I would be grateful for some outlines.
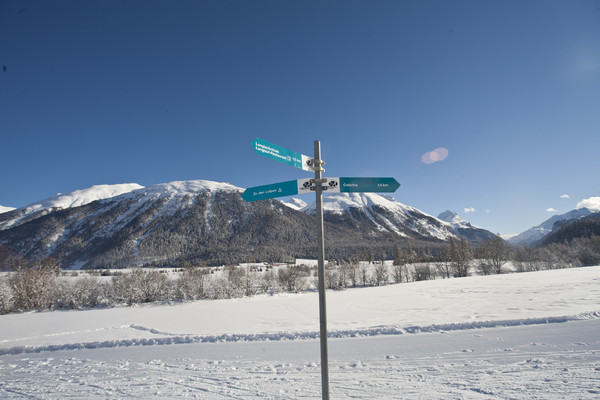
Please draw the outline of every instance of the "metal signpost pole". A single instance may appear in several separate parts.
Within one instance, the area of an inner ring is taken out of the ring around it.
[[[316,211],[318,226],[318,239],[319,243],[318,250],[318,280],[319,300],[320,322],[321,369],[322,387],[322,400],[329,400],[328,356],[326,305],[324,262],[324,239],[323,216],[322,191],[323,191],[321,174],[323,171],[320,150],[320,141],[314,141],[315,184],[316,200]]]
[[[325,282],[323,209],[322,198],[322,193],[325,189],[331,192],[393,192],[401,185],[393,178],[372,178],[354,177],[322,178],[323,167],[324,163],[321,159],[320,141],[314,141],[314,159],[302,154],[289,150],[260,138],[256,138],[252,144],[257,154],[307,171],[315,171],[315,179],[301,179],[247,188],[242,195],[243,199],[248,202],[306,193],[314,190],[316,194],[316,211],[318,227],[318,278],[320,325],[322,394],[323,400],[329,400],[328,354]],[[324,182],[329,184],[323,186]]]

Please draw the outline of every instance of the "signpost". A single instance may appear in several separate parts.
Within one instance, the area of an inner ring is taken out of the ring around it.
[[[328,178],[327,185],[327,192],[334,192],[394,192],[399,188],[400,184],[393,178],[373,178],[351,177],[341,177],[339,178]]]
[[[321,359],[322,399],[329,400],[329,395],[327,331],[324,260],[324,236],[322,195],[323,191],[334,192],[394,192],[401,185],[393,178],[364,178],[356,177],[322,178],[323,167],[324,163],[321,159],[320,141],[314,141],[314,158],[286,149],[257,137],[252,143],[254,149],[258,154],[307,171],[315,171],[315,179],[301,179],[247,188],[241,196],[247,202],[306,193],[314,191],[316,195],[316,204],[318,243],[319,247],[318,256],[318,278],[319,302]]]
[[[256,153],[262,156],[308,171],[314,172],[315,168],[313,164],[313,159],[305,155],[284,148],[260,138],[257,138],[251,143]]]
[[[337,177],[335,178],[323,178],[322,190],[333,193],[358,192],[395,192],[400,185],[394,178]],[[248,202],[272,198],[289,196],[308,193],[317,189],[313,184],[314,179],[301,179],[247,188],[242,195],[242,198]]]
[[[310,192],[312,187],[311,179],[301,179],[299,180],[294,180],[248,188],[243,192],[242,197],[244,200],[248,202],[267,199],[271,198],[288,196]]]

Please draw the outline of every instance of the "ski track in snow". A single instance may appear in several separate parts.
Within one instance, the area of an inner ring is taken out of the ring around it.
[[[596,333],[600,327],[600,319],[556,324],[482,329],[428,334],[391,336],[383,340],[373,337],[335,339],[330,341],[330,389],[332,398],[395,399],[595,399],[600,395],[600,342]],[[83,350],[40,354],[20,359],[0,357],[0,369],[4,378],[0,386],[0,397],[6,399],[124,398],[131,399],[169,398],[228,399],[268,398],[273,399],[320,399],[320,367],[318,363],[318,340],[301,341],[253,343],[215,343],[172,346],[164,353],[160,347],[115,349],[111,351]]]
[[[149,327],[132,324],[132,325],[115,328],[106,328],[106,330],[119,329],[143,331],[157,337],[123,339],[37,346],[16,346],[5,348],[0,348],[0,355],[49,352],[82,349],[93,349],[135,346],[147,346],[200,343],[243,342],[301,340],[313,340],[319,338],[319,331],[303,332],[282,332],[247,334],[196,335],[165,332]],[[382,326],[360,329],[338,330],[328,332],[328,338],[332,339],[381,336],[386,335],[398,335],[447,332],[451,331],[501,327],[563,323],[573,321],[595,319],[600,319],[600,311],[571,316],[494,321],[481,321],[473,322],[401,327],[393,326]],[[49,336],[71,335],[75,333],[82,334],[101,331],[102,329],[85,331],[57,333]],[[22,338],[26,340],[33,338]]]

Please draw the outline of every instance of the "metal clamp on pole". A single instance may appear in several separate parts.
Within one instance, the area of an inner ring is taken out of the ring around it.
[[[316,179],[312,178],[314,179],[310,179],[311,186],[310,189],[311,191],[315,191],[317,190],[317,186],[321,188],[321,190],[327,190],[327,186],[323,186],[323,184],[328,182],[328,179],[326,178]]]
[[[327,178],[323,178],[319,180],[319,184],[320,184],[322,190],[325,191],[330,188],[326,185],[328,181],[328,179]],[[324,169],[323,170],[324,172]]]
[[[311,160],[313,165],[314,165],[315,171],[316,172],[325,172],[325,169],[321,167],[324,165],[325,165],[325,161],[322,161],[324,160],[314,158],[314,159]]]

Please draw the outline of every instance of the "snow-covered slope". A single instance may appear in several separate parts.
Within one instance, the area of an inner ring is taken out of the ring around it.
[[[560,215],[556,215],[543,222],[539,225],[531,228],[509,239],[509,243],[520,245],[532,245],[538,242],[547,235],[552,232],[555,223],[560,222],[573,221],[592,214],[591,210],[587,208],[579,208]]]
[[[438,219],[452,224],[456,226],[463,227],[470,226],[470,224],[454,211],[447,210],[438,215]]]
[[[231,191],[240,192],[245,189],[226,183],[204,180],[191,180],[189,181],[177,181],[149,186],[143,190],[138,190],[134,192],[137,193],[144,192],[149,195],[153,195],[157,194],[163,196],[169,196],[167,197],[178,196],[193,195],[205,191]]]
[[[433,239],[446,240],[455,236],[450,225],[413,207],[402,204],[391,196],[372,193],[337,193],[324,196],[323,204],[325,219],[360,228],[364,230],[368,229],[379,232],[387,231],[405,237],[417,237],[427,239]],[[315,202],[304,207],[301,211],[311,214],[315,214]]]
[[[143,203],[142,197],[146,200],[151,199],[180,198],[186,196],[192,196],[204,191],[216,191],[220,190],[240,192],[244,189],[225,183],[202,180],[191,180],[189,181],[178,181],[145,187],[135,183],[108,185],[95,185],[89,188],[79,190],[66,194],[59,194],[16,210],[11,215],[3,215],[4,219],[0,221],[0,230],[11,228],[45,215],[53,211],[82,206],[86,205],[95,201],[124,196],[120,199],[128,199],[135,197]]]
[[[17,208],[11,207],[0,206],[0,214],[15,210]]]
[[[416,209],[404,205],[396,200],[392,196],[381,195],[373,193],[336,193],[334,194],[328,194],[323,196],[323,204],[324,212],[339,214],[342,214],[356,208],[372,208],[375,206],[380,206],[385,208],[403,210],[409,209],[416,210]],[[303,211],[314,213],[315,207],[315,202],[312,202],[303,209]]]
[[[219,263],[259,259],[275,262],[309,257],[316,240],[314,225],[314,204],[302,208],[300,212],[274,199],[247,203],[239,196],[243,189],[227,183],[196,180],[172,182],[143,187],[134,184],[112,187],[98,186],[45,200],[25,208],[0,215],[0,245],[23,258],[36,262],[50,256],[64,267],[81,268],[109,268],[142,265],[177,265],[202,262]],[[481,240],[477,228],[469,226],[459,228],[399,202],[392,197],[372,193],[326,194],[324,201],[329,257],[350,257],[366,249],[391,249],[400,238],[423,241],[435,246],[450,238],[464,237],[475,242]],[[4,257],[0,265],[12,260]],[[298,208],[302,203],[292,203]]]
[[[51,211],[86,205],[94,201],[113,197],[144,187],[135,183],[129,183],[127,184],[103,185],[97,185],[84,189],[78,190],[65,194],[60,193],[54,196],[32,204],[17,210],[9,216],[10,218],[0,222],[0,230],[9,228],[31,220],[44,215]]]
[[[334,222],[339,222],[356,227],[364,231],[369,230],[376,232],[390,232],[405,237],[432,240],[430,239],[445,240],[462,237],[470,241],[478,243],[487,239],[495,237],[493,233],[481,228],[473,226],[455,213],[448,211],[436,218],[410,206],[401,203],[391,196],[372,193],[342,193],[338,194],[329,194],[323,197],[324,219]],[[314,202],[300,210],[307,213],[315,213],[315,204]]]
[[[454,233],[471,241],[479,242],[496,237],[496,235],[491,232],[479,227],[473,225],[464,219],[454,211],[447,210],[438,216],[439,219],[450,224]]]
[[[298,198],[293,198],[287,201],[281,201],[284,205],[294,210],[300,210],[308,205],[307,204],[306,202]]]
[[[135,183],[128,183],[126,184],[104,185],[97,185],[84,189],[79,190],[66,194],[59,194],[28,206],[24,209],[34,211],[46,208],[56,208],[61,209],[80,206],[90,203],[97,200],[114,197],[124,193],[130,192],[144,187]]]
[[[10,226],[0,232],[0,245],[29,260],[38,261],[51,256],[65,268],[111,268],[136,265],[161,265],[205,262],[221,263],[260,258],[270,261],[291,259],[291,254],[307,257],[316,238],[311,219],[286,207],[275,200],[247,203],[239,196],[243,189],[230,184],[202,180],[157,184],[79,206],[62,209],[46,208],[47,213],[31,215],[26,223],[15,224],[13,220],[21,217],[18,211],[0,216],[0,221]],[[349,243],[355,243],[360,237],[359,233],[338,229],[336,237],[347,238]],[[0,259],[0,266],[14,261]]]

